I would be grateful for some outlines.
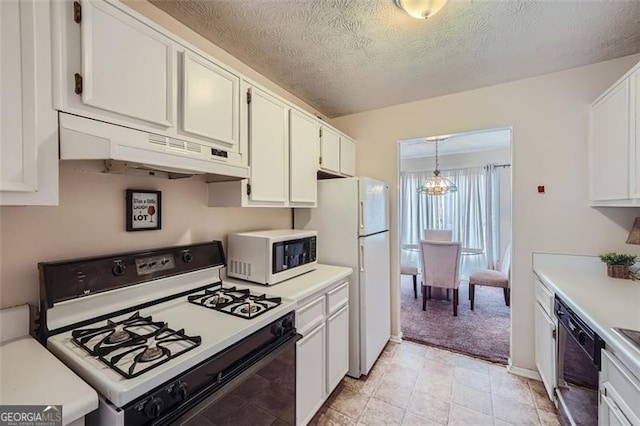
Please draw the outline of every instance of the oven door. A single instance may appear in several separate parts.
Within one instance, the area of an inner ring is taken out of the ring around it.
[[[583,348],[583,346],[574,335],[576,327],[571,328],[574,323],[569,320],[565,322],[559,317],[558,360],[558,387],[557,391],[560,419],[563,425],[597,426],[598,404],[598,366]]]
[[[168,418],[164,418],[163,424],[197,425],[208,424],[224,425],[263,424],[283,423],[295,425],[296,371],[296,342],[302,337],[296,333],[291,338],[258,361],[249,366],[231,380],[196,405],[187,405],[180,407]]]
[[[299,239],[274,242],[272,246],[272,275],[274,275],[316,261],[316,237],[308,237]]]

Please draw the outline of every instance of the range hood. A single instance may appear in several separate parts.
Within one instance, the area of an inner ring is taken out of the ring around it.
[[[249,167],[229,163],[226,158],[213,155],[211,147],[205,145],[159,135],[60,112],[59,117],[60,160],[103,160],[107,165],[106,172],[124,173],[130,170],[159,171],[163,176],[180,177],[196,175],[212,175],[229,177],[233,179],[249,178]]]

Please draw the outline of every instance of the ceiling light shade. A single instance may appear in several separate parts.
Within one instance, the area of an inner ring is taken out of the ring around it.
[[[427,19],[435,14],[443,7],[447,0],[394,0],[396,5],[413,17],[417,19]]]
[[[418,188],[418,193],[424,193],[428,195],[438,196],[457,191],[457,186],[447,178],[440,176],[438,150],[438,139],[435,139],[436,147],[436,166],[433,175],[426,178],[422,186]]]

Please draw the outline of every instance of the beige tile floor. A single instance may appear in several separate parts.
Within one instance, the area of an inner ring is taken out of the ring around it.
[[[443,350],[407,342],[400,344],[389,343],[366,379],[358,380],[346,377],[336,389],[312,421],[313,425],[451,425],[495,426],[516,425],[559,425],[555,408],[549,400],[541,383],[509,374],[504,366],[490,363]]]

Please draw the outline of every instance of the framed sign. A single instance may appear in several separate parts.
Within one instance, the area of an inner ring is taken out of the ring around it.
[[[126,190],[126,231],[133,231],[156,230],[161,229],[161,191],[133,190]]]

